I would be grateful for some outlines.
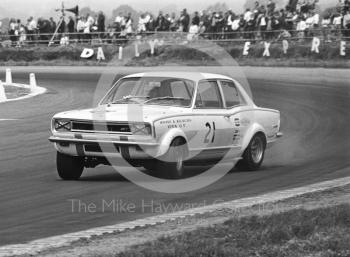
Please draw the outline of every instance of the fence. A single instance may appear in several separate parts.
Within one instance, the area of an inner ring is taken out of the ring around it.
[[[300,41],[311,40],[315,36],[319,37],[326,41],[332,42],[333,41],[344,40],[346,41],[350,39],[350,29],[330,28],[322,28],[320,29],[309,29],[304,31],[290,30],[254,31],[212,32],[198,33],[194,34],[186,32],[168,32],[158,31],[139,33],[124,34],[121,32],[110,31],[112,32],[70,33],[59,33],[54,36],[53,33],[44,33],[26,34],[14,35],[4,34],[0,35],[0,39],[3,43],[3,46],[20,46],[45,45],[49,45],[88,44],[99,44],[122,45],[128,42],[138,40],[152,36],[170,42],[189,40],[196,40],[197,42],[209,40],[216,42],[236,42],[240,43],[247,40],[256,41],[267,41],[271,42],[286,39],[290,41]]]

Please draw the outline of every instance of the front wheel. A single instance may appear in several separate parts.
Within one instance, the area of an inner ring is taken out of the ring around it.
[[[142,162],[142,165],[146,170],[151,171],[153,172],[156,168],[156,160],[151,160],[147,161],[146,160],[143,164]]]
[[[81,176],[83,172],[84,168],[84,162],[83,158],[66,155],[59,152],[57,152],[56,162],[58,174],[61,179],[66,180],[78,180]]]
[[[162,161],[158,161],[157,169],[157,173],[160,174],[164,174],[167,178],[174,179],[179,179],[183,177],[184,173],[184,162],[186,154],[186,143],[184,139],[180,138],[175,138],[172,142],[167,153],[166,154],[162,159],[164,159]]]
[[[259,134],[254,135],[245,151],[244,152],[242,158],[237,164],[237,168],[241,170],[243,170],[254,171],[259,169],[264,159],[264,156],[266,147],[266,143],[264,135],[259,133]]]

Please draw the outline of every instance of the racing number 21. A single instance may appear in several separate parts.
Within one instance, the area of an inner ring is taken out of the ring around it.
[[[211,141],[211,143],[213,143],[215,139],[215,133],[216,131],[215,122],[212,123],[212,127],[211,125],[208,121],[205,125],[208,129],[208,131],[205,136],[204,143],[209,143]],[[212,132],[212,136],[210,141],[210,139],[211,132]]]

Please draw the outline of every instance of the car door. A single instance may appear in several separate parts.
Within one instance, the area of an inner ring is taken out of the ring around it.
[[[237,155],[240,151],[242,146],[243,136],[246,132],[250,124],[249,118],[248,120],[245,114],[248,114],[247,109],[247,105],[239,90],[236,86],[234,82],[229,80],[220,80],[220,86],[222,91],[224,104],[227,112],[226,117],[230,124],[230,128],[232,129],[233,135],[231,141],[232,147],[237,150]]]
[[[198,83],[195,105],[193,113],[196,120],[197,134],[195,138],[195,144],[194,148],[198,151],[205,151],[206,154],[211,155],[207,158],[221,158],[225,155],[232,145],[232,139],[234,135],[231,122],[227,115],[227,111],[224,104],[221,90],[217,80],[203,80]]]

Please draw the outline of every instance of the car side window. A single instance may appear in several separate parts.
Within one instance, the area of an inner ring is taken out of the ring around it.
[[[198,90],[196,98],[196,102],[195,104],[196,108],[208,109],[223,108],[223,105],[218,84],[216,81],[210,81],[204,80],[206,81],[200,81],[198,85]]]
[[[233,81],[220,81],[226,106],[227,108],[231,108],[235,106],[244,104],[244,101],[239,91],[236,87]]]
[[[181,97],[187,100],[191,100],[192,91],[191,93],[184,81],[177,80],[179,81],[175,81],[171,83],[170,82],[170,87],[172,94],[172,96],[177,97]]]

